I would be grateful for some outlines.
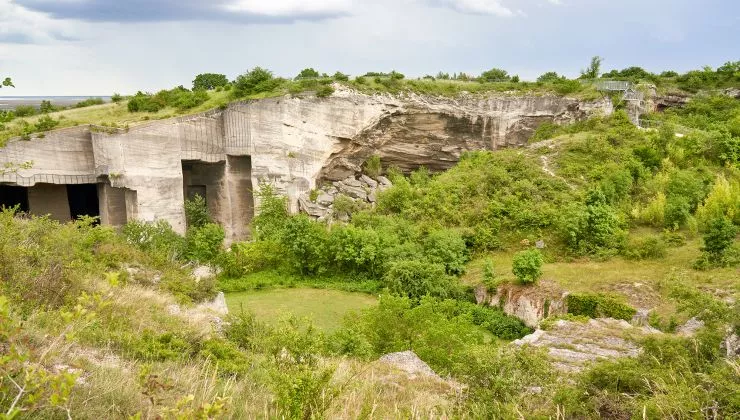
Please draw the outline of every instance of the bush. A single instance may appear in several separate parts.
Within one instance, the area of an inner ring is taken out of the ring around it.
[[[707,259],[710,264],[717,266],[727,265],[724,259],[726,253],[732,245],[738,232],[738,228],[726,217],[715,217],[709,224],[706,232],[703,237],[704,243],[702,250],[707,255]]]
[[[204,73],[196,76],[192,83],[192,87],[193,91],[200,90],[211,90],[220,87],[226,86],[229,82],[226,76],[222,74],[208,73]]]
[[[282,79],[274,78],[272,73],[268,70],[258,67],[256,67],[246,73],[237,77],[233,84],[233,95],[238,98],[260,93],[273,91],[283,83]]]
[[[20,105],[15,108],[14,113],[15,111],[15,116],[19,118],[31,116],[36,115],[38,112],[36,108],[32,106],[28,105]]]
[[[566,301],[568,313],[577,316],[585,316],[591,318],[598,318],[605,317],[625,320],[630,321],[636,313],[635,309],[613,297],[600,294],[586,294],[574,293],[567,296]]]
[[[665,257],[666,253],[666,245],[664,241],[657,237],[648,237],[629,242],[623,252],[626,258],[635,260],[654,259],[659,259]]]
[[[446,275],[444,265],[417,260],[404,260],[391,263],[390,267],[384,278],[384,283],[391,293],[395,295],[402,296],[414,299],[419,299],[425,296],[430,296],[444,298],[455,296],[458,291],[451,279]]]
[[[484,72],[480,75],[480,80],[486,82],[503,82],[510,81],[511,77],[506,70],[495,68]]]
[[[542,275],[543,256],[540,251],[536,249],[521,251],[514,255],[512,263],[512,271],[520,283],[525,284],[533,284],[537,282]]]
[[[373,155],[364,162],[363,168],[363,172],[372,178],[376,178],[382,174],[382,166],[381,159],[379,155]]]
[[[80,108],[104,104],[106,102],[101,98],[89,98],[75,104],[73,108]]]
[[[320,98],[325,98],[330,96],[335,92],[334,88],[330,85],[323,85],[316,91],[316,96]]]
[[[588,195],[585,205],[579,204],[571,205],[560,219],[560,230],[563,237],[570,250],[578,254],[608,254],[616,252],[623,247],[625,233],[621,228],[621,221],[616,210],[606,202],[606,197],[601,190],[593,190]]]
[[[459,233],[449,230],[438,230],[429,234],[424,243],[424,248],[425,254],[430,262],[443,265],[447,274],[452,275],[460,275],[464,273],[466,264],[468,260],[468,253],[465,242]]]
[[[188,260],[204,263],[213,263],[217,261],[217,258],[223,250],[223,242],[225,237],[224,228],[215,223],[207,223],[202,226],[189,228],[186,235],[186,256]]]
[[[205,198],[196,193],[192,200],[189,199],[185,201],[184,207],[187,225],[190,228],[200,228],[212,221],[208,209]]]
[[[56,120],[47,115],[45,115],[40,118],[35,125],[35,131],[49,131],[55,128],[59,124],[59,120]]]
[[[322,273],[326,271],[328,264],[328,257],[327,253],[328,243],[328,235],[325,227],[319,223],[315,223],[305,215],[298,215],[288,219],[281,233],[280,242],[288,254],[288,257],[296,271],[303,275],[314,275]]]
[[[185,240],[181,236],[174,232],[169,224],[163,220],[151,223],[135,220],[125,224],[121,231],[125,239],[128,243],[137,247],[150,255],[153,259],[159,263],[169,262],[178,260],[185,256]]]
[[[124,97],[118,93],[114,93],[111,97],[111,101],[114,103],[118,103],[122,101],[123,101]]]
[[[223,269],[225,275],[229,277],[240,277],[253,273],[280,266],[283,262],[284,256],[284,251],[282,246],[278,241],[272,240],[260,240],[253,242],[245,242],[233,244],[228,252],[226,252],[219,257],[219,264]]]

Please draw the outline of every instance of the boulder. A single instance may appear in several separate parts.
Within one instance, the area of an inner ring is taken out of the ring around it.
[[[298,198],[299,210],[313,217],[318,218],[325,216],[327,212],[327,208],[320,205],[312,202],[305,195]]]
[[[403,351],[405,352],[390,353],[382,356],[379,360],[381,362],[386,363],[406,373],[411,377],[422,376],[439,377],[431,368],[412,351]]]
[[[392,185],[391,181],[387,178],[383,176],[378,176],[378,181],[380,184],[380,185],[388,187],[388,186],[392,186]]]
[[[379,183],[368,176],[363,174],[362,176],[361,174],[360,181],[361,181],[368,185],[369,187],[373,188],[377,188]]]
[[[684,324],[676,329],[676,334],[683,337],[691,337],[695,335],[698,330],[704,326],[704,322],[695,317],[690,319]]]
[[[347,184],[343,181],[338,183],[337,187],[340,193],[344,194],[352,198],[364,201],[367,201],[367,193],[363,187],[359,186],[351,185]]]

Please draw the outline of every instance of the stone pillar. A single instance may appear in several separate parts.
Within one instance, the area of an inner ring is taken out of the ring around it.
[[[29,213],[40,216],[47,215],[52,219],[62,222],[67,222],[71,220],[71,215],[66,185],[50,184],[38,184],[28,189]]]
[[[228,207],[229,213],[228,222],[224,224],[226,235],[226,243],[230,244],[236,241],[245,240],[250,237],[249,225],[254,215],[254,200],[251,165],[251,157],[247,156],[227,156],[226,165],[226,180],[228,200],[229,204]]]
[[[127,222],[126,201],[126,190],[122,188],[117,188],[113,187],[109,184],[98,184],[98,193],[101,224],[113,226],[117,227],[122,226]]]

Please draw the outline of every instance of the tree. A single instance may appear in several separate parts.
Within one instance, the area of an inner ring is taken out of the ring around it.
[[[738,230],[734,225],[731,220],[723,215],[715,218],[711,221],[703,238],[705,246],[701,249],[708,254],[709,261],[716,265],[721,265],[725,253],[732,245]]]
[[[222,74],[208,73],[204,73],[196,76],[193,82],[193,90],[211,90],[220,87],[226,86],[229,82],[226,76]]]
[[[532,249],[530,250],[522,251],[514,255],[512,266],[512,272],[522,284],[533,284],[537,282],[542,275],[542,271],[543,257],[539,250]]]
[[[319,72],[312,68],[307,68],[302,70],[296,78],[296,80],[300,79],[309,78],[317,78],[320,76]]]
[[[598,78],[601,72],[601,66],[603,58],[597,56],[592,57],[590,65],[586,69],[581,71],[581,79],[594,79]]]
[[[493,68],[489,70],[482,73],[480,77],[482,81],[487,82],[502,82],[509,81],[511,78],[506,70],[501,69],[497,68]]]
[[[12,82],[11,78],[10,77],[6,77],[0,84],[0,88],[5,87],[15,87]]]
[[[565,78],[561,76],[556,72],[552,71],[544,73],[537,78],[537,82],[543,82],[541,83],[549,82],[553,82],[558,81],[563,79]]]
[[[241,97],[263,92],[267,92],[271,91],[279,86],[284,79],[280,79],[274,78],[272,72],[266,69],[260,67],[256,67],[246,73],[239,76],[237,78],[234,82],[234,95],[237,97]]]

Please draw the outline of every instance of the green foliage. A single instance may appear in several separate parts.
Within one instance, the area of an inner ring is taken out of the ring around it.
[[[515,254],[512,263],[512,271],[520,283],[525,284],[533,284],[537,282],[542,275],[543,256],[539,250],[535,249],[522,251]]]
[[[118,93],[114,93],[111,97],[111,101],[114,103],[119,103],[123,101],[124,99],[124,97]]]
[[[100,105],[104,104],[106,102],[101,98],[89,98],[75,104],[73,108],[82,108],[91,106]]]
[[[625,233],[621,228],[622,223],[616,210],[606,202],[606,198],[603,192],[599,190],[594,190],[589,193],[585,204],[575,204],[568,207],[559,221],[561,233],[570,250],[578,254],[608,254],[616,252],[623,247]]]
[[[446,275],[444,265],[431,263],[417,260],[402,260],[391,263],[390,267],[384,278],[385,285],[392,294],[417,299],[426,296],[430,296],[443,298],[454,297],[459,289],[451,279]]]
[[[225,236],[224,229],[219,224],[213,223],[207,223],[201,226],[193,226],[188,229],[185,240],[186,243],[185,256],[188,260],[204,263],[211,263],[216,262],[223,249],[223,243]]]
[[[325,227],[320,224],[312,222],[306,215],[299,215],[288,219],[281,233],[281,242],[285,248],[295,269],[302,275],[311,275],[318,274],[326,269],[327,261],[327,241],[328,235]]]
[[[151,223],[136,221],[132,221],[128,223],[122,228],[121,232],[127,242],[146,252],[156,261],[160,263],[175,261],[183,257],[185,253],[186,245],[185,240],[172,230],[171,226],[166,221],[161,220]]]
[[[331,77],[334,79],[334,80],[344,82],[349,81],[349,76],[338,71]]]
[[[278,239],[289,217],[286,198],[277,194],[273,186],[268,183],[264,182],[260,184],[257,195],[259,210],[258,214],[252,220],[253,232],[257,239],[264,240],[272,239],[274,240]]]
[[[581,78],[588,79],[594,79],[598,78],[601,72],[601,65],[603,60],[600,56],[595,56],[591,58],[589,66],[585,69],[581,71]]]
[[[189,228],[198,228],[202,227],[208,223],[213,222],[210,216],[205,198],[197,194],[193,198],[185,201],[184,206],[187,224]]]
[[[334,88],[330,85],[322,85],[316,92],[316,96],[320,98],[325,98],[330,96],[335,92]]]
[[[296,79],[309,78],[317,78],[320,76],[319,72],[315,70],[312,68],[306,68],[301,71],[296,78]]]
[[[382,174],[382,166],[381,159],[379,155],[373,155],[366,160],[363,166],[363,172],[372,178],[376,178]]]
[[[10,77],[5,77],[0,85],[0,88],[5,87],[14,87],[14,86]]]
[[[706,232],[703,237],[704,243],[702,250],[706,255],[707,262],[714,266],[719,266],[734,265],[740,262],[740,261],[733,261],[735,258],[730,259],[728,253],[732,245],[739,230],[727,217],[721,216],[715,218],[709,222]]]
[[[465,242],[460,234],[451,230],[438,230],[430,233],[424,241],[424,249],[426,257],[431,263],[443,265],[446,273],[450,275],[460,275],[464,273],[466,264],[468,260],[468,251]]]
[[[57,107],[53,105],[50,101],[46,100],[42,100],[39,108],[39,112],[43,114],[54,112],[61,109],[60,107]]]
[[[234,97],[239,98],[260,93],[273,91],[283,83],[283,80],[278,78],[274,78],[273,73],[260,67],[255,67],[246,73],[237,77],[233,84],[234,85],[233,92]]]
[[[545,83],[548,82],[555,82],[566,78],[563,76],[558,75],[558,73],[553,71],[552,71],[544,73],[537,78],[537,82]]]
[[[577,316],[585,316],[591,318],[598,318],[605,317],[625,320],[630,321],[635,314],[636,310],[618,299],[614,297],[601,294],[573,293],[567,296],[566,301],[568,313]]]
[[[210,73],[203,73],[196,76],[192,83],[192,87],[193,91],[200,90],[212,90],[217,88],[226,86],[229,82],[226,76],[222,74]]]
[[[650,236],[650,237],[629,241],[623,251],[624,256],[629,259],[637,260],[654,259],[660,259],[666,256],[666,244],[660,237]]]
[[[47,115],[44,115],[37,121],[33,130],[42,132],[45,131],[49,131],[56,127],[59,123],[59,120],[56,120],[51,117]]]
[[[32,116],[37,114],[37,110],[35,107],[28,105],[20,105],[15,108],[14,113],[15,111],[15,116],[20,118],[25,117]]]
[[[489,70],[482,73],[479,79],[484,82],[505,82],[511,80],[511,77],[506,70],[501,69],[497,68],[493,68]]]

